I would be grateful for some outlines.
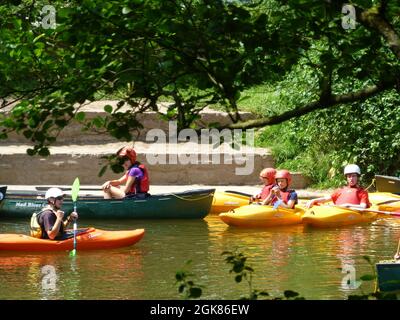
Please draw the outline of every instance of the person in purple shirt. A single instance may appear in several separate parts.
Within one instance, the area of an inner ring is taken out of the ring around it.
[[[133,148],[125,147],[116,152],[126,172],[120,179],[107,181],[102,186],[104,199],[109,199],[113,198],[120,199],[134,197],[140,194],[146,196],[148,195],[149,185],[147,170],[143,165],[136,161],[136,153]]]

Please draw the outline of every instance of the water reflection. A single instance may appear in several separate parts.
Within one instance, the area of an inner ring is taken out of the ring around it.
[[[94,226],[101,229],[114,230],[145,228],[147,233],[140,242],[130,247],[110,250],[90,251],[79,251],[75,258],[69,257],[68,252],[44,253],[39,254],[0,252],[0,299],[180,299],[175,283],[175,272],[183,268],[186,260],[192,260],[192,271],[196,283],[203,285],[203,299],[235,299],[249,293],[246,283],[237,284],[229,272],[230,267],[224,262],[223,251],[238,249],[248,257],[248,262],[255,270],[253,282],[254,288],[266,290],[272,295],[281,295],[285,289],[295,290],[308,299],[341,299],[358,291],[341,285],[346,274],[341,270],[344,265],[354,266],[356,278],[371,271],[369,265],[361,256],[367,255],[377,260],[390,259],[395,252],[400,234],[400,219],[380,219],[369,225],[350,226],[341,228],[321,229],[306,228],[300,225],[263,229],[252,229],[230,227],[221,222],[217,216],[211,216],[204,220],[151,220],[79,221],[80,227]],[[0,233],[28,233],[27,221],[0,221]]]

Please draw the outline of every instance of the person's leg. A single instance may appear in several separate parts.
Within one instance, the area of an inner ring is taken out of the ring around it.
[[[103,190],[103,193],[104,199],[113,199],[111,198],[117,199],[121,199],[125,197],[125,193],[119,188],[114,186],[109,186],[111,187],[106,190]]]

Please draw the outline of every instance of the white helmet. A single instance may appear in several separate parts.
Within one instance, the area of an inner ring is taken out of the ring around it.
[[[345,175],[353,173],[358,173],[356,174],[361,175],[361,171],[358,165],[352,164],[347,165],[344,169],[344,175]]]
[[[54,198],[64,195],[62,190],[58,188],[54,188],[54,187],[47,190],[45,195],[45,199]]]

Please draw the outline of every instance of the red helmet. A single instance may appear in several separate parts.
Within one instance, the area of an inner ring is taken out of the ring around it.
[[[264,168],[260,173],[260,177],[262,178],[266,178],[268,180],[268,184],[273,184],[275,180],[275,178],[276,170],[273,168]]]
[[[290,172],[287,170],[280,170],[276,172],[275,179],[286,179],[287,181],[288,187],[291,183],[292,179]]]
[[[130,147],[124,147],[118,151],[117,154],[119,157],[123,157],[125,156],[129,158],[131,160],[132,164],[136,162],[136,153],[134,149]]]

